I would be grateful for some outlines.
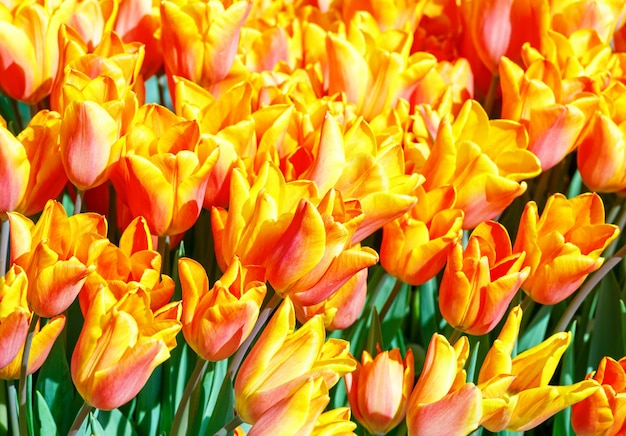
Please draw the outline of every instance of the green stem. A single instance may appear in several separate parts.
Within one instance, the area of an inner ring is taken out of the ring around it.
[[[2,220],[2,223],[0,231],[0,276],[4,276],[7,271],[8,249],[10,237],[9,239],[10,226],[7,218],[6,220]]]
[[[520,305],[522,312],[525,316],[527,319],[528,317],[527,312],[531,309],[534,302],[530,296],[531,295],[525,295]]]
[[[8,411],[13,435],[19,436],[19,422],[17,410],[18,400],[17,389],[16,385],[15,380],[7,380],[8,400]]]
[[[266,306],[261,312],[254,326],[252,331],[246,340],[242,344],[232,358],[227,373],[233,381],[245,356],[249,348],[261,329],[266,323],[275,308],[281,300],[280,296],[276,292]]]
[[[74,436],[78,435],[79,430],[86,418],[89,414],[93,407],[86,402],[84,402],[75,419],[68,433],[68,436]]]
[[[37,314],[33,314],[30,323],[23,351],[20,371],[19,384],[19,426],[21,435],[28,435],[30,434],[28,426],[28,400],[27,387],[28,365],[30,350],[36,327],[39,321],[39,317]]]
[[[491,119],[492,115],[491,114],[495,100],[495,98],[499,82],[499,75],[493,75],[490,84],[484,103],[484,110]]]
[[[10,99],[11,103],[11,106],[14,114],[14,118],[16,125],[16,132],[14,133],[20,133],[23,129],[23,120],[19,109],[19,105],[18,101],[14,99]]]
[[[216,436],[226,436],[233,431],[237,427],[243,423],[243,422],[239,416],[235,416],[233,419],[226,424],[213,435]]]
[[[80,189],[76,188],[76,196],[74,206],[74,215],[76,215],[80,213],[81,212],[85,191]]]
[[[462,335],[463,332],[460,330],[456,328],[455,328],[451,335],[449,339],[449,343],[452,345],[453,345],[459,340]]]
[[[169,247],[170,243],[169,236],[158,236],[158,245],[157,250],[161,256],[162,268],[162,273],[170,276],[169,253]]]
[[[188,419],[183,419],[183,417],[188,417],[189,403],[192,393],[198,385],[205,373],[209,363],[210,362],[199,357],[192,375],[188,381],[177,409],[176,414],[171,429],[170,434],[174,436],[187,434],[188,430]]]
[[[624,245],[608,260],[591,276],[589,280],[585,282],[574,298],[569,304],[554,330],[554,333],[565,331],[570,323],[575,313],[594,288],[610,270],[616,266],[626,255],[626,245]]]
[[[400,280],[396,278],[396,282],[379,314],[379,318],[382,322],[389,311],[391,307],[395,301],[404,283]]]

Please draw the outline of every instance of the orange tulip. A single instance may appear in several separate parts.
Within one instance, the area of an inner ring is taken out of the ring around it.
[[[517,291],[530,272],[530,267],[522,267],[526,253],[512,253],[511,244],[507,231],[501,224],[491,221],[485,221],[477,226],[472,233],[465,249],[457,242],[449,256],[440,286],[439,307],[442,315],[451,326],[473,335],[483,335],[492,330],[500,321]]]
[[[540,162],[527,148],[527,135],[523,126],[518,123],[507,120],[489,120],[484,110],[477,102],[470,100],[465,103],[456,119],[451,124],[448,118],[444,118],[439,125],[434,143],[421,172],[425,177],[424,187],[426,191],[449,184],[455,185],[457,196],[455,207],[464,211],[464,228],[468,229],[476,227],[482,221],[495,218],[516,198],[526,191],[527,184],[521,180],[537,176],[541,171]]]
[[[380,252],[381,264],[390,274],[412,285],[418,285],[424,283],[433,277],[444,267],[448,254],[456,242],[460,239],[462,231],[463,213],[460,209],[454,208],[455,196],[455,188],[449,185],[426,192],[422,186],[418,187],[416,191],[418,202],[407,214],[383,227],[383,236]]]
[[[309,201],[305,199],[301,200],[290,224],[279,238],[264,263],[267,271],[267,279],[278,294],[282,296],[289,295],[296,304],[307,305],[316,305],[334,293],[355,274],[364,269],[375,264],[378,260],[378,254],[370,248],[357,245],[351,246],[352,237],[363,217],[359,209],[349,211],[337,191],[331,190],[321,201],[317,208]]]
[[[573,405],[571,419],[572,426],[577,435],[586,436],[606,436],[623,434],[626,430],[626,357],[617,361],[610,357],[603,357],[596,370],[587,375],[586,379],[598,382],[602,386],[594,394]]]
[[[322,318],[317,316],[313,318],[296,330],[294,310],[290,298],[285,298],[242,364],[236,377],[234,386],[236,411],[244,422],[255,424],[274,406],[293,395],[313,380],[313,384],[322,382],[318,389],[329,389],[336,384],[340,377],[355,369],[357,363],[349,354],[349,344],[345,341],[331,338],[325,341],[326,336]],[[303,401],[297,400],[295,404],[307,411],[309,407],[308,396]]]
[[[28,308],[27,299],[28,279],[22,268],[17,265],[13,265],[6,275],[0,278],[0,379],[19,379],[23,350],[32,316],[32,312]],[[65,316],[61,315],[51,319],[40,331],[37,325],[32,341],[27,369],[27,374],[31,374],[38,370],[46,359],[56,339],[64,327],[65,323]]]
[[[423,368],[419,378],[408,401],[406,422],[408,427],[409,435],[469,434],[478,427],[481,416],[481,391],[472,383],[466,382],[466,373],[463,368],[469,354],[469,344],[466,337],[463,337],[452,347],[443,335],[435,334],[430,341]]]
[[[58,197],[67,182],[67,177],[64,171],[61,156],[59,152],[59,134],[61,122],[61,115],[54,111],[42,110],[31,119],[28,125],[17,137],[25,149],[30,166],[30,174],[26,191],[29,195],[24,195],[15,210],[26,216],[31,216],[42,211],[47,201]]]
[[[78,294],[87,276],[93,271],[93,267],[87,267],[88,247],[94,239],[104,239],[107,229],[106,220],[101,216],[94,214],[79,214],[68,218],[61,204],[51,200],[46,205],[37,223],[33,224],[31,220],[18,213],[9,213],[9,219],[11,226],[11,261],[21,266],[29,277],[28,302],[30,309],[43,317],[50,317],[60,314],[69,307]]]
[[[18,205],[22,200],[25,195],[28,184],[30,171],[30,163],[25,149],[18,139],[14,137],[6,127],[3,119],[0,127],[0,218],[6,219],[6,213],[15,211]]]
[[[53,82],[56,76],[59,63],[58,35],[60,26],[68,22],[75,2],[52,3],[43,5],[38,2],[23,2],[10,11],[4,4],[0,4],[0,15],[2,23],[0,27],[0,86],[11,98],[31,104],[35,104],[51,93]]]
[[[403,421],[405,416],[407,401],[413,387],[414,379],[414,373],[413,354],[409,348],[403,362],[399,349],[396,348],[390,351],[378,352],[374,358],[365,350],[362,355],[361,364],[357,363],[357,367],[355,371],[344,376],[348,398],[354,416],[371,434],[384,434],[390,431]]]
[[[524,266],[530,266],[530,273],[521,288],[534,300],[542,304],[556,304],[571,295],[582,283],[588,274],[598,269],[605,260],[600,256],[604,249],[619,235],[619,229],[614,225],[604,223],[604,209],[601,198],[596,193],[585,193],[571,199],[566,198],[561,194],[555,194],[549,197],[541,216],[539,216],[536,203],[528,202],[521,217],[513,252],[526,252]]]
[[[216,84],[227,76],[233,64],[238,47],[240,30],[252,7],[252,2],[247,0],[233,2],[227,7],[220,1],[196,2],[183,0],[161,2],[161,18],[162,22],[161,39],[165,69],[169,77],[176,75],[187,78],[206,88]]]
[[[125,155],[121,158],[116,172],[112,177],[114,186],[133,216],[145,216],[151,232],[159,236],[176,235],[185,232],[194,224],[201,211],[209,173],[218,159],[219,151],[204,140],[200,140],[197,122],[181,120],[162,106],[146,105],[139,110],[134,122],[123,140],[127,150]]]
[[[87,404],[102,410],[112,410],[130,401],[141,390],[156,367],[169,358],[171,349],[176,346],[176,334],[181,330],[180,317],[180,302],[170,304],[153,313],[150,309],[149,297],[140,289],[133,293],[127,293],[118,301],[108,296],[106,288],[101,287],[90,303],[87,311],[84,315],[85,321],[72,355],[71,364],[71,374],[76,388]]]
[[[590,396],[599,389],[599,385],[594,381],[587,380],[567,386],[553,386],[548,384],[552,377],[561,357],[571,340],[571,333],[557,333],[539,344],[511,358],[519,331],[522,313],[518,305],[511,311],[503,328],[484,359],[478,378],[478,384],[483,396],[483,414],[480,424],[494,433],[505,429],[516,432],[528,430],[540,424],[561,410]]]
[[[205,360],[218,361],[230,357],[249,336],[257,320],[266,292],[264,280],[264,271],[263,267],[243,266],[237,258],[231,263],[220,279],[209,290],[209,282],[204,268],[197,262],[188,258],[181,258],[178,263],[183,296],[182,315],[183,333],[187,342],[197,354]]]

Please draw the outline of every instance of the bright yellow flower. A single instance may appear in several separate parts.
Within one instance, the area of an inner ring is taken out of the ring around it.
[[[522,315],[521,309],[517,306],[511,311],[503,328],[485,358],[478,377],[478,385],[483,395],[483,415],[480,424],[490,431],[497,432],[502,430],[523,431],[533,428],[561,410],[593,394],[600,387],[596,382],[587,380],[568,386],[553,386],[549,384],[561,358],[571,339],[571,333],[557,333],[544,341],[512,358],[511,354],[518,336]]]

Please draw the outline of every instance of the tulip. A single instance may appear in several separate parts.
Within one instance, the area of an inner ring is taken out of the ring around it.
[[[311,434],[317,420],[330,400],[327,387],[323,375],[316,378],[309,378],[290,395],[282,399],[265,412],[254,424],[250,430],[247,436],[289,436],[295,434]]]
[[[454,208],[455,196],[455,190],[453,186],[449,185],[426,192],[422,186],[416,189],[418,202],[407,214],[383,227],[383,236],[380,252],[381,264],[390,274],[412,285],[418,285],[424,283],[433,277],[444,267],[448,254],[456,242],[460,239],[462,231],[463,214],[461,210]]]
[[[0,217],[2,220],[6,219],[6,213],[15,211],[18,205],[22,200],[25,195],[28,184],[30,171],[30,163],[25,149],[18,139],[13,136],[4,124],[0,126]]]
[[[492,330],[500,321],[523,281],[528,277],[530,270],[528,266],[522,268],[525,256],[524,252],[512,254],[511,243],[507,231],[501,224],[491,221],[487,221],[478,225],[472,233],[465,249],[457,242],[449,256],[440,286],[439,307],[442,315],[450,325],[459,330],[474,335],[483,335]]]
[[[233,64],[238,47],[240,30],[252,7],[252,1],[237,1],[226,7],[221,1],[196,2],[181,0],[161,2],[161,17],[162,23],[161,38],[165,68],[168,76],[182,76],[206,88],[216,84],[227,76]]]
[[[61,156],[59,152],[59,136],[61,121],[61,115],[54,111],[42,110],[37,113],[30,121],[28,125],[17,137],[25,149],[30,166],[30,174],[26,191],[29,195],[24,195],[18,205],[14,210],[26,216],[31,216],[42,211],[47,201],[58,197],[67,182],[67,177],[64,171]]]
[[[556,369],[560,359],[571,339],[571,333],[557,333],[539,344],[511,358],[511,354],[518,336],[522,313],[518,305],[510,313],[498,337],[485,357],[478,376],[478,384],[483,396],[483,415],[480,424],[494,433],[505,429],[511,431],[523,431],[533,428],[563,409],[588,397],[598,390],[598,384],[594,381],[587,380],[568,386],[553,386],[548,384]]]
[[[351,436],[355,435],[356,424],[350,420],[350,409],[346,407],[342,407],[325,412],[320,415],[312,431],[312,436],[332,436],[336,435]]]
[[[623,434],[626,430],[626,357],[617,361],[610,357],[603,357],[596,370],[587,375],[586,380],[594,380],[601,385],[601,389],[596,390],[592,395],[572,406],[571,424],[576,434],[581,436],[594,435],[601,435],[606,436]]]
[[[521,180],[537,176],[541,171],[540,162],[527,148],[527,135],[525,129],[518,123],[507,120],[489,120],[484,110],[477,102],[469,100],[465,104],[452,124],[445,117],[439,125],[435,140],[422,171],[425,178],[424,187],[426,191],[449,184],[455,185],[457,193],[455,207],[464,211],[464,228],[468,229],[476,227],[482,221],[495,218],[516,198],[525,192],[527,185]]]
[[[380,352],[373,358],[367,351],[363,351],[360,365],[359,362],[355,371],[344,376],[348,398],[354,416],[371,434],[385,434],[397,426],[405,417],[407,401],[412,389],[414,380],[414,373],[413,354],[409,349],[403,362],[399,349],[396,348],[390,351]]]
[[[619,229],[614,225],[604,223],[604,209],[601,198],[596,193],[586,193],[570,199],[560,194],[555,194],[549,197],[541,216],[538,215],[537,205],[533,202],[528,202],[521,217],[513,252],[527,252],[523,265],[531,267],[529,276],[522,285],[522,289],[534,300],[542,304],[556,304],[571,295],[582,283],[588,274],[598,269],[605,260],[600,256],[602,252],[619,234]]]
[[[364,269],[375,264],[378,260],[377,252],[367,247],[350,246],[353,234],[364,216],[359,210],[347,210],[339,194],[332,189],[322,200],[317,208],[308,200],[301,200],[290,224],[279,238],[264,264],[267,269],[267,279],[278,294],[282,296],[289,295],[295,303],[303,305],[314,305],[329,297],[335,292],[355,274]]]
[[[340,377],[356,369],[356,362],[349,354],[349,344],[345,341],[332,338],[325,342],[325,331],[322,318],[317,315],[296,330],[294,309],[290,299],[286,298],[276,311],[242,364],[236,377],[234,385],[235,401],[235,409],[244,422],[254,424],[264,416],[271,408],[292,395],[312,380],[322,378],[325,389],[329,389],[336,384]]]
[[[87,311],[84,315],[85,321],[72,355],[70,371],[76,388],[87,404],[102,410],[112,410],[126,403],[138,394],[156,367],[169,358],[171,349],[176,346],[176,335],[180,330],[180,303],[172,303],[153,313],[150,309],[149,297],[142,290],[127,294],[118,301],[106,297],[106,291],[103,286],[92,300]]]
[[[134,217],[144,216],[148,223],[151,233],[161,236],[175,235],[185,232],[194,224],[201,211],[209,174],[218,159],[219,151],[200,138],[197,123],[180,119],[166,109],[155,105],[147,105],[139,109],[133,125],[123,140],[127,149],[126,153],[120,160],[117,170],[112,177],[113,184]]]
[[[10,11],[4,4],[0,6],[2,21],[0,27],[0,86],[9,97],[31,104],[36,104],[51,93],[53,82],[56,76],[59,64],[59,52],[58,41],[59,29],[61,25],[68,22],[74,6],[75,1],[67,1],[57,4],[47,4],[43,5],[37,2],[24,2]]]
[[[410,435],[438,435],[443,433],[456,435],[469,434],[478,427],[481,416],[481,392],[474,384],[466,381],[466,373],[463,367],[469,354],[469,344],[466,337],[463,337],[452,346],[443,335],[434,334],[430,342],[421,374],[408,400],[406,421]]]
[[[9,219],[11,226],[11,263],[15,263],[22,267],[29,278],[29,284],[27,300],[30,308],[41,317],[52,317],[61,313],[69,307],[79,293],[86,278],[93,271],[93,267],[87,266],[89,246],[93,240],[103,239],[107,231],[107,225],[104,217],[94,214],[79,214],[68,218],[61,204],[51,200],[46,205],[37,223],[33,224],[29,219],[18,213],[9,213]]]
[[[232,262],[219,280],[209,290],[209,282],[204,268],[195,260],[183,258],[178,261],[183,296],[182,317],[183,333],[187,342],[197,354],[205,360],[218,361],[230,357],[249,336],[257,320],[266,292],[263,267],[243,266],[237,258]]]

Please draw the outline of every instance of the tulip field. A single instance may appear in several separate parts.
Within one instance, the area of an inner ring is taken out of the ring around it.
[[[611,0],[0,0],[0,436],[359,435],[436,436],[493,435],[626,436],[626,203],[626,3]]]

